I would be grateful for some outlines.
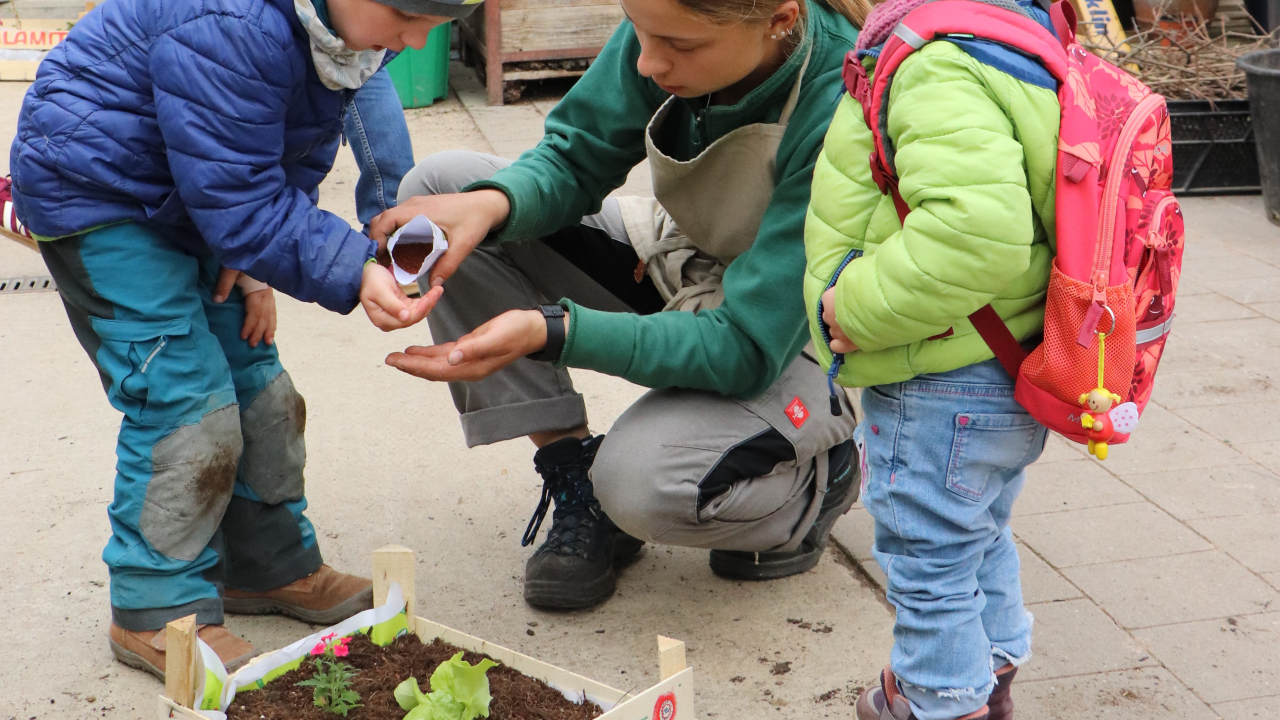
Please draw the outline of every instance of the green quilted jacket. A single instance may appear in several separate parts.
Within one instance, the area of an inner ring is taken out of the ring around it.
[[[805,230],[807,264],[804,285],[810,328],[821,364],[829,369],[833,358],[819,324],[818,304],[842,263],[853,254],[836,283],[836,319],[860,350],[849,354],[835,381],[854,388],[905,381],[920,374],[945,372],[994,357],[966,317],[990,302],[1017,338],[1026,339],[1042,332],[1046,289],[1054,250],[1054,179],[1060,110],[1055,94],[978,62],[950,41],[931,42],[902,63],[891,87],[887,133],[894,147],[901,192],[911,210],[903,227],[890,197],[878,192],[867,161],[874,145],[858,102],[846,93],[832,121],[816,166]]]

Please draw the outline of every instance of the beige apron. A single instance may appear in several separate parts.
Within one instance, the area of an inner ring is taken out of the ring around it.
[[[624,226],[645,270],[667,303],[665,310],[693,311],[718,307],[723,301],[722,276],[727,266],[752,246],[775,188],[776,154],[796,105],[812,48],[811,44],[777,123],[758,123],[740,127],[719,138],[695,158],[680,162],[660,152],[653,140],[678,99],[673,96],[662,105],[647,126],[645,139],[655,198],[618,197]]]

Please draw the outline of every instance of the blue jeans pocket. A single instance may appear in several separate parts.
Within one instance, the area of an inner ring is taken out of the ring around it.
[[[956,415],[953,442],[946,480],[947,488],[958,495],[972,501],[981,501],[986,493],[989,482],[994,478],[1003,482],[1014,477],[1040,453],[1037,444],[1042,428],[1026,413],[999,414],[961,413]]]

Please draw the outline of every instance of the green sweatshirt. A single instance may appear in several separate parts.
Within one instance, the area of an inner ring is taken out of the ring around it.
[[[708,106],[706,97],[677,103],[658,141],[663,152],[680,160],[693,158],[718,138],[746,124],[777,122],[811,42],[814,46],[797,105],[777,153],[776,187],[753,245],[727,268],[723,278],[724,303],[716,309],[697,312],[666,312],[648,316],[592,310],[565,300],[572,321],[559,364],[612,374],[644,386],[696,388],[741,397],[755,396],[770,386],[808,341],[802,285],[805,269],[803,233],[814,167],[842,88],[841,69],[844,56],[856,42],[857,30],[843,17],[819,2],[809,2],[807,39],[774,75],[733,106]],[[638,74],[636,64],[641,49],[630,22],[623,22],[586,73],[548,116],[543,140],[512,165],[468,189],[493,188],[502,190],[510,200],[512,212],[497,236],[498,243],[540,238],[600,210],[603,199],[626,180],[628,172],[645,158],[644,130],[667,95],[651,80]]]

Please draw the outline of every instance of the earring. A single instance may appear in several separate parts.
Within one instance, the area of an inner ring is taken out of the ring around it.
[[[770,35],[771,39],[775,39],[776,40],[778,36],[775,34]]]

